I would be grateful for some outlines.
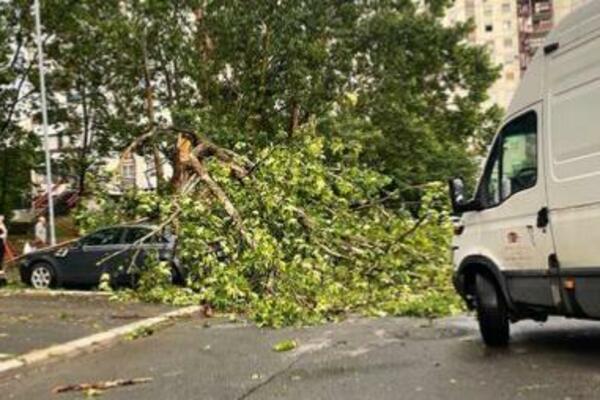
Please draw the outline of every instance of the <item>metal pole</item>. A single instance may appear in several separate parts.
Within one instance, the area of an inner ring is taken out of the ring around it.
[[[45,156],[46,172],[46,181],[48,200],[48,218],[50,234],[50,245],[54,246],[56,243],[56,239],[54,221],[54,207],[52,193],[52,175],[51,164],[50,147],[48,129],[48,123],[46,97],[44,62],[43,50],[41,34],[40,11],[40,7],[39,0],[35,0],[34,5],[36,29],[36,37],[38,53],[39,73],[40,84],[41,104],[42,113]]]

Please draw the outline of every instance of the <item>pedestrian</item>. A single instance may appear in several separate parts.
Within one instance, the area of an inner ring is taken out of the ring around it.
[[[3,270],[3,266],[5,253],[7,245],[8,231],[6,226],[4,222],[4,215],[0,215],[0,274],[2,274]]]
[[[35,226],[35,238],[36,248],[46,247],[47,243],[47,233],[46,220],[44,216],[40,216]]]

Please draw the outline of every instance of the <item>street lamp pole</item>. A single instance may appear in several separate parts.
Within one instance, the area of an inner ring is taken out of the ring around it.
[[[52,176],[50,148],[48,129],[48,123],[46,97],[44,62],[43,48],[41,35],[40,8],[39,0],[35,0],[34,5],[36,29],[36,38],[38,54],[40,89],[41,99],[42,125],[44,140],[46,175],[46,181],[48,200],[48,218],[50,234],[50,243],[53,247],[56,243],[54,219],[54,205],[52,193]]]

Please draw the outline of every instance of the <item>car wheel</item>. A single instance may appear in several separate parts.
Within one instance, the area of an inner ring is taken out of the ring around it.
[[[172,265],[170,269],[170,283],[173,285],[183,285],[184,281],[180,273],[177,268],[173,265]]]
[[[53,287],[56,281],[56,277],[53,267],[47,263],[36,263],[33,267],[29,278],[29,282],[34,288],[39,289],[47,289]]]
[[[506,304],[502,294],[499,291],[497,287],[491,279],[483,275],[477,275],[476,280],[476,299],[478,320],[481,334],[484,342],[487,346],[494,347],[502,347],[508,344],[510,335],[509,326],[509,318]]]

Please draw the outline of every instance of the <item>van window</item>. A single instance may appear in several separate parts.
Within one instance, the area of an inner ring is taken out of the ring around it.
[[[535,112],[530,112],[511,121],[503,128],[490,156],[481,185],[481,199],[485,207],[492,207],[499,204],[513,194],[535,186],[537,179],[537,117]]]
[[[488,206],[492,206],[496,205],[500,203],[500,184],[499,186],[500,178],[500,159],[498,156],[498,150],[494,149],[492,153],[492,158],[490,159],[491,165],[484,184],[483,196],[483,200],[484,204]]]

